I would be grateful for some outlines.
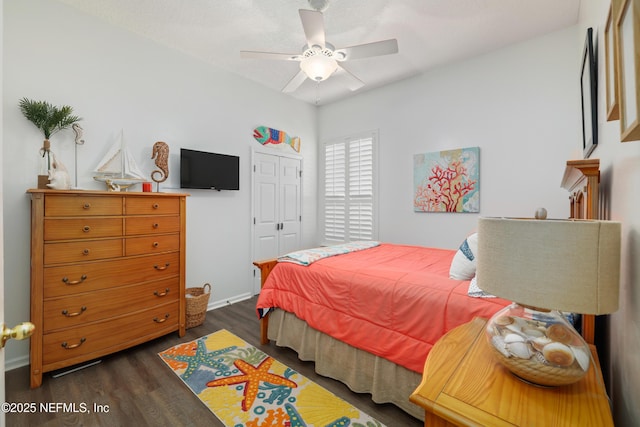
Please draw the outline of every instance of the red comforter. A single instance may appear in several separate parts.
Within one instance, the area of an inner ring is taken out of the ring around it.
[[[449,268],[456,250],[451,250],[402,245],[383,244],[373,248],[323,259],[306,266],[282,262],[278,263],[269,276],[260,294],[257,305],[258,310],[277,307],[294,314],[314,328],[339,340],[422,374],[427,354],[438,339],[452,329],[478,316],[488,318],[510,302],[499,298],[474,298],[467,295],[469,282],[449,279]]]

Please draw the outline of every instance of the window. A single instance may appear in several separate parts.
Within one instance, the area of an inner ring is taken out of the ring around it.
[[[323,157],[322,202],[321,215],[323,235],[321,240],[326,244],[333,244],[361,240],[377,240],[377,222],[376,171],[377,131],[331,141],[324,144]]]

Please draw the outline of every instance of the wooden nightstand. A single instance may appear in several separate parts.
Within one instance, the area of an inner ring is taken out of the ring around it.
[[[485,337],[486,319],[477,318],[451,331],[438,341],[431,351],[425,364],[422,382],[410,397],[411,401],[425,409],[425,426],[599,426],[613,426],[612,418],[608,399],[602,378],[599,361],[594,346],[590,346],[594,362],[585,378],[572,385],[555,388],[544,388],[527,384],[515,377],[495,359]]]

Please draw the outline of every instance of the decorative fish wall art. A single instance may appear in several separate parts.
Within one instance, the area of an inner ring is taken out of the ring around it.
[[[253,135],[256,140],[263,145],[272,144],[279,144],[283,143],[288,145],[292,147],[296,152],[300,152],[300,137],[290,137],[283,131],[278,130],[274,129],[264,126],[260,126],[256,128],[255,127]]]

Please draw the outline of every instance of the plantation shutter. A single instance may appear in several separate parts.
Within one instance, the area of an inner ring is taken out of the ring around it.
[[[357,138],[349,138],[325,144],[324,161],[324,240],[327,244],[362,240],[372,240],[376,237],[375,222],[375,204],[374,196],[375,192],[374,159],[375,135]]]

